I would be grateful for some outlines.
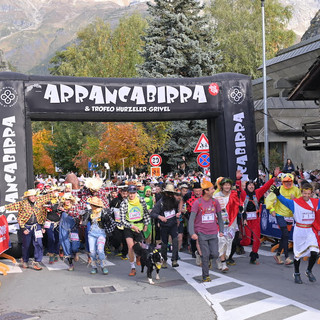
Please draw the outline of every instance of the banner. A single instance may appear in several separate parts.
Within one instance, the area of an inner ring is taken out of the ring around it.
[[[5,216],[4,215],[0,215],[0,254],[4,252],[9,249],[9,229],[7,220]]]
[[[46,119],[50,118],[56,120],[77,119],[108,121],[163,120],[200,119],[215,116],[219,113],[219,95],[212,95],[210,87],[218,76],[198,78],[134,79],[116,79],[56,77],[50,77],[49,83],[42,79],[34,82],[34,77],[30,76],[30,81],[26,83],[26,100],[31,118],[36,119]]]
[[[25,125],[26,121],[24,99],[24,89],[22,81],[0,81],[0,167],[0,206],[18,201],[27,187],[27,170],[26,147],[26,134]]]
[[[281,239],[281,235],[282,235],[280,228],[277,223],[276,218],[271,215],[265,205],[262,205],[261,214],[261,235],[266,236],[277,239]],[[289,240],[292,241],[292,238],[294,226],[293,225],[289,233]]]

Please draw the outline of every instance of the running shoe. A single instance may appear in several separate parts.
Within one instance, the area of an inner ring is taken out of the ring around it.
[[[201,257],[199,253],[197,252],[199,251],[195,251],[196,261],[196,265],[200,266],[201,264]]]
[[[129,274],[129,276],[135,276],[136,274],[136,269],[134,268],[132,268]]]
[[[38,271],[42,270],[42,268],[39,263],[40,262],[33,262],[32,267],[34,270]]]
[[[226,261],[227,263],[227,265],[231,265],[232,266],[236,265],[236,263],[234,259],[230,258]]]
[[[102,273],[105,275],[109,274],[108,273],[108,271],[107,267],[103,267],[102,269]]]
[[[280,256],[281,255],[275,255],[274,258],[277,264],[283,264],[284,263]]]
[[[295,273],[293,274],[294,282],[298,284],[302,284],[303,283],[300,276],[300,273]]]
[[[284,263],[286,264],[284,265],[292,265],[294,263],[293,260],[292,260],[288,257],[287,257]]]
[[[173,260],[172,263],[172,267],[179,267],[179,263],[178,265],[177,260]]]
[[[315,277],[312,273],[311,271],[307,270],[306,270],[305,274],[306,274],[310,282],[316,282],[316,278]]]
[[[211,279],[208,275],[207,277],[203,277],[202,282],[211,282]]]

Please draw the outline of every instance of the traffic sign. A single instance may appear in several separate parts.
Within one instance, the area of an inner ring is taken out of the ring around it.
[[[207,138],[204,133],[202,133],[194,150],[194,153],[209,152],[209,143]]]
[[[152,166],[160,166],[162,162],[162,160],[161,156],[157,154],[154,154],[150,157],[149,162],[151,165]]]
[[[205,168],[210,166],[210,157],[209,153],[202,153],[200,154],[199,154],[197,158],[197,162],[199,166]]]
[[[161,167],[151,167],[151,176],[154,177],[160,177],[161,175]]]

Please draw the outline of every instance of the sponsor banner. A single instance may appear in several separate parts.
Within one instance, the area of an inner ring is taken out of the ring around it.
[[[22,81],[0,81],[0,140],[1,138],[0,147],[0,205],[6,205],[18,201],[27,187],[26,141],[25,120],[24,90]]]
[[[251,84],[250,80],[245,78],[240,80],[228,80],[228,89],[224,91],[222,105],[223,103],[223,116],[225,135],[223,140],[225,142],[220,144],[221,152],[225,152],[225,157],[228,169],[227,174],[231,177],[235,177],[235,171],[240,170],[243,174],[243,180],[254,179],[257,177],[258,168],[257,167],[257,158],[255,132],[254,105],[251,96]]]
[[[271,215],[265,205],[262,205],[261,214],[261,235],[277,239],[281,239],[282,232],[281,231],[277,223],[276,218]],[[289,232],[289,240],[292,241],[294,227],[293,225],[291,229]]]
[[[100,79],[100,83],[90,83],[93,78],[85,78],[85,84],[83,78],[73,78],[71,83],[65,80],[69,78],[60,77],[61,81],[56,81],[54,76],[50,82],[38,81],[32,81],[26,82],[26,101],[30,115],[32,119],[46,119],[51,118],[56,120],[69,118],[74,119],[75,115],[80,119],[105,121],[120,120],[124,121],[147,120],[201,119],[217,115],[219,111],[219,86],[215,80],[218,76],[201,78],[165,79]]]
[[[7,220],[5,216],[4,215],[0,215],[0,254],[4,252],[9,249],[9,229]]]

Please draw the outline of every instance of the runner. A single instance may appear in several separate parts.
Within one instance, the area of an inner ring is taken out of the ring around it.
[[[202,282],[210,282],[211,280],[209,276],[209,259],[216,258],[219,256],[218,249],[218,229],[219,231],[219,237],[224,237],[224,226],[221,214],[221,208],[219,202],[215,199],[212,198],[214,191],[214,187],[212,183],[204,179],[201,185],[203,192],[202,197],[197,199],[193,204],[189,221],[189,232],[192,239],[199,240],[199,244],[202,252]],[[217,219],[219,224],[219,230],[218,228]],[[212,265],[211,260],[210,261],[210,265]]]
[[[312,187],[309,183],[305,183],[301,186],[302,196],[293,200],[287,199],[280,194],[280,188],[273,187],[273,191],[281,203],[292,211],[295,223],[293,234],[294,267],[294,282],[298,284],[302,284],[299,268],[300,264],[300,259],[306,256],[310,256],[307,269],[305,273],[311,283],[317,281],[312,272],[312,269],[318,256],[319,248],[316,237],[312,229],[312,225],[315,220],[315,213],[319,208],[319,199],[311,198],[312,191]]]
[[[148,224],[150,223],[150,217],[144,199],[137,196],[137,187],[131,184],[128,188],[128,199],[124,199],[120,207],[120,225],[123,225],[125,227],[124,232],[128,247],[128,251],[129,259],[131,270],[129,276],[136,276],[136,271],[134,259],[135,257],[134,252],[132,247],[136,243],[141,243],[143,239],[142,231],[147,231]],[[139,259],[137,259],[137,265],[141,265]]]
[[[276,217],[279,226],[281,230],[281,237],[278,249],[276,254],[274,258],[277,264],[291,265],[294,261],[289,258],[288,246],[289,238],[289,232],[288,227],[291,231],[293,220],[292,212],[285,206],[279,201],[274,193],[270,193],[267,197],[265,201],[267,210],[269,209],[270,214]],[[282,186],[280,188],[280,194],[288,199],[301,198],[301,193],[300,189],[293,185],[294,176],[290,174],[283,174],[281,177],[282,182]],[[281,258],[281,253],[284,249],[285,263]]]

